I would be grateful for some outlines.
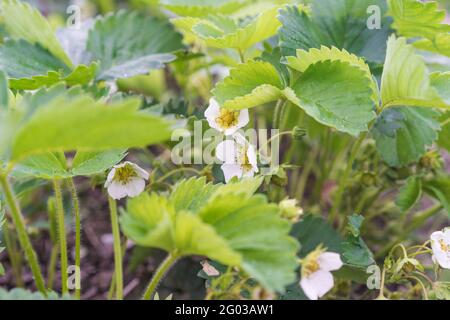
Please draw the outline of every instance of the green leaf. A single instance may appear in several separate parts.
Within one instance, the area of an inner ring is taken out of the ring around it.
[[[2,71],[0,71],[0,108],[7,108],[9,103],[9,85],[7,75]]]
[[[91,53],[94,61],[100,61],[100,70],[96,78],[106,80],[131,77],[140,74],[148,73],[150,70],[162,68],[164,64],[175,59],[175,56],[170,53],[183,48],[182,42],[182,36],[174,30],[168,22],[151,17],[147,17],[134,12],[119,11],[117,14],[110,15],[98,20],[90,31],[87,43],[87,51]]]
[[[348,217],[348,228],[352,236],[356,237],[360,236],[360,229],[364,220],[364,216],[363,218],[362,216],[357,214],[354,214]]]
[[[230,71],[230,75],[221,82],[217,84],[213,92],[214,97],[222,107],[230,109],[241,109],[254,107],[277,100],[282,94],[283,84],[277,71],[274,66],[267,62],[250,60],[243,64],[241,64]]]
[[[89,176],[100,173],[104,172],[121,161],[126,155],[126,150],[108,150],[110,151],[96,152],[77,152],[73,160],[70,171],[73,176]]]
[[[394,167],[401,167],[417,161],[438,138],[438,132],[440,128],[440,124],[436,120],[440,114],[431,109],[412,107],[397,107],[384,110],[378,118],[372,130],[373,135],[375,139],[378,152],[387,164]]]
[[[282,11],[279,18],[282,23],[282,27],[279,31],[280,43],[284,56],[294,56],[297,49],[309,50],[311,48],[330,47],[334,46],[340,49],[345,49],[351,53],[364,57],[369,60],[380,63],[384,59],[390,23],[384,16],[386,9],[385,0],[322,0],[312,2],[312,11],[311,16],[294,6],[288,7]],[[381,10],[381,29],[370,30],[367,26],[369,15],[366,10],[372,5],[377,5]]]
[[[47,85],[47,87],[59,82],[64,82],[70,86],[78,84],[85,85],[95,78],[96,64],[92,64],[89,66],[79,65],[74,70],[70,70],[67,66],[38,44],[31,44],[23,40],[7,40],[4,44],[0,46],[0,69],[7,73],[10,79],[10,87],[19,90],[33,90]]]
[[[59,42],[50,24],[40,13],[36,8],[34,8],[28,3],[17,0],[3,0],[1,6],[1,11],[6,29],[12,37],[23,39],[33,44],[39,44],[71,69],[72,63]]]
[[[344,49],[340,50],[334,46],[330,48],[321,45],[320,49],[313,48],[308,51],[302,50],[300,49],[296,50],[296,57],[292,56],[286,57],[286,62],[289,67],[300,72],[305,72],[310,66],[319,62],[330,61],[337,61],[346,62],[355,67],[361,69],[369,80],[373,93],[373,102],[377,105],[379,100],[378,95],[378,89],[377,84],[373,77],[369,67],[362,58],[350,53]]]
[[[370,81],[364,71],[345,62],[337,61],[324,61],[312,65],[303,73],[299,77],[297,81],[292,87],[297,97],[295,104],[301,108],[309,115],[319,122],[355,136],[368,129],[368,123],[375,118],[374,106]]]
[[[347,228],[348,226],[349,233],[346,238],[342,245],[342,254],[344,262],[349,266],[361,269],[365,271],[368,266],[375,264],[375,261],[372,253],[363,240],[360,234],[360,229],[365,218],[360,215],[354,214],[349,216]]]
[[[300,242],[301,248],[299,253],[299,257],[302,258],[322,244],[328,251],[332,252],[341,253],[342,249],[341,247],[342,239],[340,235],[321,217],[313,215],[306,215],[302,220],[294,225],[291,234]]]
[[[445,103],[450,105],[450,71],[448,72],[435,72],[430,75],[431,86],[435,89],[436,89],[440,97]]]
[[[161,0],[161,3],[164,7],[180,16],[198,17],[202,17],[206,16],[210,14],[215,14],[219,13],[224,14],[229,14],[234,12],[241,8],[244,4],[244,1],[236,0]]]
[[[440,97],[438,90],[432,86],[429,75],[422,57],[416,54],[413,47],[407,44],[405,38],[398,38],[391,36],[388,42],[388,46],[384,68],[381,83],[381,91],[382,107],[385,108],[395,106],[411,106],[432,107],[450,109],[450,104]]]
[[[168,200],[155,194],[144,194],[128,201],[127,208],[121,219],[123,230],[131,239],[141,245],[159,248],[184,256],[189,255],[204,255],[223,264],[240,267],[270,290],[283,291],[285,286],[295,280],[296,256],[297,247],[296,242],[288,236],[290,226],[288,222],[280,218],[277,205],[268,204],[264,196],[251,196],[239,190],[244,187],[238,185],[235,194],[229,189],[220,190],[220,186],[207,185],[204,179],[190,179],[180,183]],[[190,187],[194,190],[202,190],[202,184],[204,189],[201,193],[191,191],[184,197],[182,193]],[[185,211],[184,203],[191,211]]]
[[[250,20],[237,21],[228,16],[215,14],[203,19],[187,17],[188,18],[179,18],[172,20],[176,26],[189,34],[194,35],[199,39],[203,41],[209,46],[217,48],[232,48],[244,51],[258,43],[275,35],[281,24],[276,18],[278,13],[278,8],[274,7],[259,14]]]
[[[423,187],[426,192],[438,200],[439,200],[446,210],[449,215],[450,215],[450,176],[441,176],[425,183]]]
[[[415,39],[420,38],[413,44],[418,48],[450,56],[450,25],[445,23],[446,14],[445,10],[440,10],[437,2],[422,2],[414,0],[388,0],[389,8],[388,14],[394,18],[393,27],[402,36]]]
[[[170,129],[168,123],[162,119],[151,115],[143,111],[139,111],[140,101],[136,99],[131,99],[107,105],[103,102],[97,102],[88,96],[78,95],[73,98],[62,96],[56,98],[44,105],[39,107],[33,114],[24,121],[12,140],[12,161],[24,160],[29,155],[55,151],[68,151],[72,150],[85,151],[96,151],[135,147],[143,147],[153,143],[161,142],[170,137]]]
[[[399,193],[396,200],[396,204],[399,209],[405,212],[411,209],[420,199],[422,195],[422,180],[417,176],[410,176],[406,181],[404,185],[400,188]]]

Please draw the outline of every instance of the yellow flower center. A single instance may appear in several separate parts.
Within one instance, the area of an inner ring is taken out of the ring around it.
[[[303,265],[302,270],[304,276],[307,277],[309,276],[320,269],[320,267],[319,263],[315,260],[312,259],[308,261]]]
[[[440,239],[442,240],[439,240],[439,243],[442,251],[449,253],[450,253],[450,246],[445,243],[444,240]]]
[[[247,153],[248,149],[244,147],[242,151],[242,154],[240,162],[239,162],[243,171],[246,172],[247,172],[251,171],[253,167],[249,160]]]
[[[124,185],[130,182],[131,179],[137,176],[137,175],[132,165],[126,163],[123,167],[117,168],[114,177],[114,179]]]
[[[239,111],[233,111],[222,108],[219,115],[216,119],[216,123],[222,128],[227,129],[237,125],[238,123]]]

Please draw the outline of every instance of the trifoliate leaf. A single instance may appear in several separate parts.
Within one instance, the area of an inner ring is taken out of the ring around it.
[[[396,200],[396,204],[399,209],[405,212],[411,209],[420,199],[422,195],[422,180],[417,176],[410,176],[406,181],[404,185],[400,188],[399,193]]]
[[[378,152],[387,164],[394,167],[401,167],[417,161],[426,152],[426,148],[432,145],[437,138],[440,125],[437,119],[440,114],[431,109],[412,107],[397,107],[384,110],[378,118],[372,130],[375,139]]]
[[[355,67],[359,68],[366,73],[366,77],[369,79],[373,93],[373,99],[374,103],[378,104],[378,87],[372,75],[369,67],[362,58],[350,53],[344,49],[340,50],[335,47],[328,48],[322,45],[319,49],[313,48],[308,51],[302,50],[300,49],[296,50],[296,57],[292,56],[286,57],[287,65],[291,68],[300,72],[304,72],[312,65],[318,62],[331,61],[337,61],[346,62]]]
[[[278,99],[282,94],[283,84],[277,71],[274,66],[267,62],[250,60],[244,64],[239,65],[230,71],[230,75],[221,82],[217,84],[213,92],[215,98],[221,107],[238,110],[239,109],[250,108],[264,104]]]
[[[214,193],[218,186],[211,183],[206,184],[206,178],[202,178],[198,179],[194,178],[190,178],[190,179],[182,181],[176,185],[173,191],[170,196],[170,201],[173,205],[175,210],[179,211],[184,209],[186,210],[195,211],[204,206],[211,196]]]
[[[161,0],[161,3],[164,7],[180,16],[197,17],[202,17],[206,16],[210,14],[215,14],[219,13],[224,14],[228,14],[232,13],[236,11],[245,5],[245,1],[237,0]]]
[[[311,48],[330,47],[334,46],[340,49],[345,49],[349,52],[375,62],[382,62],[384,58],[390,23],[384,16],[386,11],[386,6],[383,0],[322,0],[312,2],[312,11],[310,15],[294,6],[289,7],[282,11],[279,18],[282,23],[282,27],[279,31],[280,43],[284,56],[294,56],[297,49],[309,50]],[[370,6],[375,6],[380,9],[380,20],[379,29],[368,29],[368,23],[369,15],[367,10]]]
[[[1,13],[7,30],[13,37],[23,39],[33,44],[38,44],[49,51],[54,56],[70,68],[73,66],[71,61],[60,44],[50,24],[41,14],[36,8],[34,8],[28,3],[17,0],[3,0],[1,6]]]
[[[264,196],[253,196],[243,193],[232,193],[230,188],[224,193],[219,191],[221,186],[206,185],[204,179],[191,179],[180,183],[168,200],[155,194],[144,194],[128,201],[127,210],[121,219],[124,232],[134,241],[144,246],[155,247],[183,256],[190,255],[204,255],[223,264],[240,267],[270,290],[283,291],[284,287],[295,279],[296,260],[295,255],[297,248],[296,242],[288,236],[290,226],[288,222],[280,218],[277,205],[268,204]],[[191,192],[184,198],[181,193],[189,187],[199,190],[202,184],[207,191],[201,194]],[[191,211],[187,211],[179,206],[185,203]],[[207,198],[214,191],[221,195]]]
[[[174,24],[189,34],[194,35],[199,39],[203,41],[209,46],[219,48],[234,48],[243,51],[262,41],[275,35],[281,24],[276,18],[279,9],[275,7],[261,13],[250,20],[237,21],[228,16],[222,15],[211,15],[203,19],[194,19],[190,17],[184,18],[178,18],[173,20]]]
[[[71,150],[88,151],[95,151],[135,147],[143,147],[150,144],[162,141],[170,137],[170,129],[168,123],[162,119],[138,110],[141,102],[135,99],[126,100],[108,105],[103,102],[98,102],[87,96],[78,95],[72,98],[62,96],[52,100],[47,104],[39,107],[31,116],[24,120],[12,139],[11,153],[13,161],[21,160],[33,154],[55,151],[67,151]]]
[[[415,0],[388,0],[389,9],[388,14],[394,18],[392,26],[402,36],[415,39],[420,38],[413,44],[418,48],[450,56],[450,25],[444,23],[446,15],[445,10],[440,10],[437,2],[432,1],[428,2],[423,2]]]
[[[156,18],[143,16],[135,12],[121,11],[113,15],[110,15],[98,20],[90,31],[87,44],[87,51],[91,54],[94,61],[100,61],[100,70],[96,78],[106,80],[131,77],[140,74],[148,73],[152,69],[162,68],[164,64],[176,58],[170,53],[183,48],[181,35],[174,31],[173,27],[165,21],[160,20]]]
[[[367,131],[369,122],[375,118],[374,105],[372,97],[371,83],[367,76],[366,72],[359,67],[355,67],[346,62],[336,61],[324,61],[312,65],[303,73],[299,77],[297,81],[292,87],[297,97],[295,104],[301,108],[309,115],[322,124],[333,127],[341,131],[357,136],[360,132]]]
[[[413,47],[407,43],[405,38],[398,38],[391,36],[388,42],[388,46],[381,84],[381,96],[383,108],[394,106],[410,106],[433,107],[450,109],[450,105],[439,95],[439,91],[431,85],[430,77],[422,57],[416,54]]]

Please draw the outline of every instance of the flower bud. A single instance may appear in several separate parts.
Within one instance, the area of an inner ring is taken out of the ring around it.
[[[294,222],[298,221],[301,215],[303,215],[303,209],[297,205],[297,200],[295,199],[284,199],[286,200],[282,200],[279,204],[280,211],[280,215],[284,218],[293,222]]]

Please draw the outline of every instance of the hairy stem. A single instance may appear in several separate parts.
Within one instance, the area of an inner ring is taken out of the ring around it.
[[[121,300],[123,299],[123,279],[122,260],[122,256],[120,234],[118,218],[117,207],[116,201],[110,197],[108,197],[112,230],[114,245],[114,259],[115,267],[114,271],[115,277],[116,299]]]
[[[44,281],[38,261],[37,256],[33,248],[30,240],[27,233],[23,217],[21,212],[20,207],[12,188],[6,176],[0,173],[0,183],[4,192],[5,199],[10,211],[12,219],[17,231],[20,244],[25,253],[25,255],[30,266],[33,276],[35,280],[37,289],[45,295],[46,295],[46,290]]]
[[[20,257],[20,253],[17,249],[17,245],[15,240],[12,236],[9,227],[9,223],[5,218],[5,222],[3,226],[3,233],[7,251],[10,261],[14,275],[15,281],[17,287],[23,287],[24,283],[22,277],[22,266]]]
[[[56,212],[58,229],[58,239],[60,250],[60,258],[61,278],[61,282],[62,294],[68,293],[68,263],[67,244],[66,240],[65,219],[63,201],[61,187],[61,183],[58,179],[53,180],[53,184],[55,195]]]
[[[81,221],[80,210],[79,199],[77,193],[76,186],[72,178],[67,179],[68,185],[71,195],[73,206],[73,213],[75,220],[75,265],[78,270],[80,270],[81,260]],[[77,285],[75,291],[75,297],[80,300],[81,292],[81,286]],[[80,283],[80,279],[77,279],[77,284]]]
[[[155,292],[157,287],[161,280],[170,268],[176,261],[179,258],[176,254],[170,253],[161,264],[156,271],[149,284],[143,296],[143,300],[150,300],[153,296]]]

